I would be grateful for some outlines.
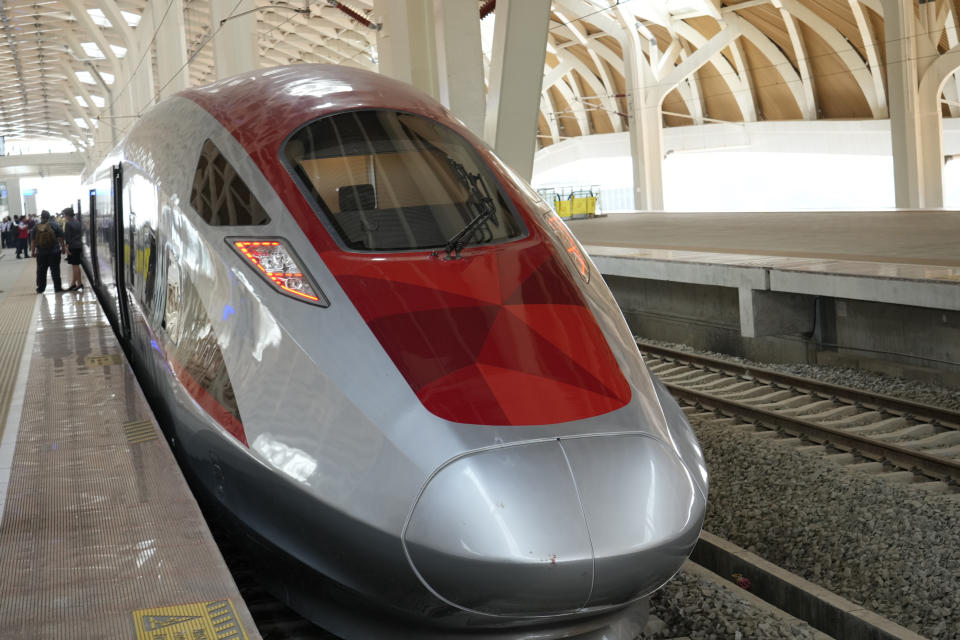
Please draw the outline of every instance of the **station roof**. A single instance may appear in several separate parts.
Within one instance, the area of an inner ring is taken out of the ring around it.
[[[887,118],[882,0],[553,0],[538,135],[541,147],[574,136],[621,131],[628,129],[623,29],[636,28],[651,67],[667,72],[706,44],[722,29],[734,27],[740,35],[664,98],[663,107],[665,126],[762,120]],[[157,0],[5,0],[0,3],[0,135],[13,138],[53,136],[86,146],[104,117],[110,95],[98,82],[94,69],[107,84],[114,83],[118,61],[131,54],[156,65],[155,57],[131,51],[144,18],[144,10],[162,14],[172,5]],[[256,0],[260,64],[265,67],[300,62],[324,62],[377,70],[377,33],[326,0],[276,2]],[[919,56],[934,56],[960,44],[960,0],[903,0],[913,2],[921,34]],[[209,2],[226,0],[182,0],[190,80],[194,87],[215,81]],[[343,3],[362,18],[378,22],[373,0],[348,0]],[[960,89],[948,83],[943,114],[960,116]],[[491,1],[478,1],[478,11],[490,10]]]

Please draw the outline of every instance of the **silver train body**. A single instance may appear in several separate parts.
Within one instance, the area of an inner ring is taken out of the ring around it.
[[[148,111],[88,181],[90,208],[82,213],[88,274],[197,494],[226,513],[259,568],[277,568],[274,584],[293,607],[343,637],[511,638],[633,637],[647,598],[677,571],[699,537],[709,485],[702,454],[682,411],[645,367],[616,303],[588,258],[547,204],[444,109],[409,87],[373,74],[329,66],[301,65],[247,74],[167,99]],[[447,243],[460,224],[473,226],[459,242]]]

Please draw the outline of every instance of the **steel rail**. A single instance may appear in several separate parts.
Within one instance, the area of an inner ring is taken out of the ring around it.
[[[710,369],[712,368],[744,378],[783,385],[799,392],[808,391],[828,399],[835,399],[863,407],[917,420],[950,429],[960,430],[960,413],[942,408],[810,379],[782,373],[761,367],[750,366],[721,359],[657,346],[638,341],[640,352],[688,363]]]
[[[853,452],[878,461],[885,461],[904,469],[919,472],[946,482],[960,483],[960,462],[943,458],[895,445],[883,443],[838,429],[824,426],[796,418],[768,411],[673,384],[663,382],[676,398],[706,409],[712,409],[759,424],[770,426],[795,436],[803,436],[821,444],[828,444],[842,450]]]

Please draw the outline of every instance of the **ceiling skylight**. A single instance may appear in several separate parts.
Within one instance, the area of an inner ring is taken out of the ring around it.
[[[105,15],[101,9],[88,9],[87,12],[90,16],[92,20],[95,24],[99,26],[109,28],[113,25]]]
[[[80,82],[96,86],[97,82],[89,71],[75,71],[75,74]],[[106,84],[110,85],[114,83],[114,78],[113,74],[102,72],[100,74]]]
[[[105,59],[105,56],[98,46],[92,42],[82,42],[81,45],[88,58]]]
[[[141,19],[141,15],[134,13],[126,11],[121,11],[120,13],[130,27],[136,27],[140,23]]]

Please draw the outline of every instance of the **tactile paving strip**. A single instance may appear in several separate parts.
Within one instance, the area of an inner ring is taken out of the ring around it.
[[[35,291],[35,269],[23,268],[13,285],[5,294],[0,305],[0,436],[1,438],[10,404],[19,364],[28,332],[37,295]]]
[[[158,430],[132,371],[121,357],[118,364],[87,365],[87,356],[118,356],[122,353],[97,304],[88,304],[93,294],[87,289],[81,294],[44,294],[41,301],[26,394],[0,533],[0,638],[16,638],[72,640],[78,638],[173,638],[191,631],[197,619],[156,618],[185,607],[229,602],[243,637],[260,638],[167,445]],[[150,635],[142,635],[146,624],[151,625]],[[155,616],[145,623],[144,610]]]

